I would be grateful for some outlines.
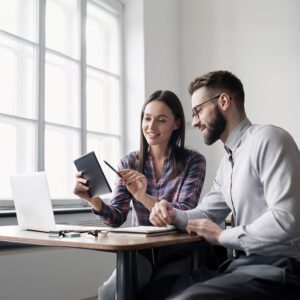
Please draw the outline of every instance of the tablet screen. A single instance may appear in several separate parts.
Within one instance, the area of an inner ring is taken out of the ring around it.
[[[103,194],[111,193],[112,191],[94,152],[90,152],[79,158],[73,161],[78,171],[83,171],[83,178],[87,179],[87,184],[89,188],[88,192],[90,197],[94,197]]]

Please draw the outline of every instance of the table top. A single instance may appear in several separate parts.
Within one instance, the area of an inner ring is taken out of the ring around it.
[[[99,233],[98,237],[95,237],[86,233],[81,233],[81,237],[74,237],[70,238],[64,237],[60,238],[56,237],[49,237],[48,233],[25,230],[20,229],[18,226],[0,226],[0,241],[30,244],[36,245],[69,247],[87,249],[109,251],[138,250],[178,244],[189,243],[199,241],[203,238],[195,235],[189,235],[186,233],[172,233],[156,236],[147,236],[119,233]]]

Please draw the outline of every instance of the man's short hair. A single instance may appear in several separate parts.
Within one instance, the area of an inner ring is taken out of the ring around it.
[[[230,97],[234,100],[237,106],[240,110],[244,110],[244,99],[245,95],[244,92],[243,85],[240,79],[235,76],[235,75],[228,71],[214,71],[205,74],[200,77],[195,78],[190,84],[188,90],[191,96],[196,90],[202,87],[206,87],[211,93],[219,92],[218,93],[224,92],[228,93]]]

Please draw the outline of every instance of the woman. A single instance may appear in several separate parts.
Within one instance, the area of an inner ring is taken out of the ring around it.
[[[116,183],[112,200],[108,205],[99,197],[89,198],[87,191],[86,180],[81,177],[81,172],[76,174],[76,185],[73,193],[86,200],[92,206],[94,214],[103,220],[107,225],[115,227],[121,226],[126,221],[132,200],[132,226],[143,225],[152,225],[149,220],[150,211],[156,202],[163,199],[169,201],[176,209],[187,210],[193,208],[197,205],[205,177],[205,158],[198,152],[184,148],[185,132],[185,121],[183,109],[180,100],[173,92],[160,90],[153,93],[146,101],[141,112],[140,151],[130,153],[122,158],[119,167],[119,172],[123,175]],[[143,256],[139,256],[138,264],[142,265],[143,276],[138,275],[138,289],[149,281],[152,274],[153,266],[159,269],[161,265],[173,259],[180,257],[182,250],[172,246],[168,251],[168,259],[163,255],[163,251],[157,250],[153,253],[142,251]],[[99,295],[102,300],[114,299],[116,287],[115,272],[110,278],[99,290]],[[152,270],[147,273],[146,269]]]

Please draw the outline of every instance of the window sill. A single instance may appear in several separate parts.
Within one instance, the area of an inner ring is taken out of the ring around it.
[[[91,212],[91,207],[81,207],[79,208],[54,208],[53,210],[55,215],[64,214],[74,214],[78,213]],[[0,218],[3,217],[12,217],[16,216],[16,214],[15,210],[2,210],[4,211],[0,211]]]
[[[53,210],[55,215],[64,214],[74,214],[78,213],[91,212],[91,208],[88,203],[87,204],[84,200],[78,199],[63,200],[61,199],[53,199],[52,202]],[[0,204],[0,218],[3,217],[11,217],[16,216],[16,215],[14,207],[13,200],[1,200],[0,203],[2,202],[2,208]],[[109,194],[101,195],[101,197],[105,203],[109,203],[112,197],[112,193]]]

